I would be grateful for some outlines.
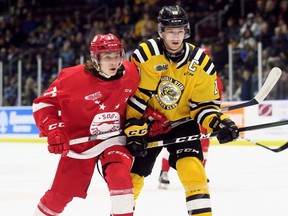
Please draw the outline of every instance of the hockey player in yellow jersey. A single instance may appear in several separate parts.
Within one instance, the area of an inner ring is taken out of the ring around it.
[[[151,174],[156,159],[162,148],[146,149],[147,141],[162,140],[178,137],[199,134],[199,124],[206,128],[208,132],[219,131],[217,138],[221,144],[235,140],[239,135],[238,129],[234,122],[225,115],[220,112],[220,100],[217,85],[215,68],[210,58],[201,49],[183,40],[190,37],[190,28],[187,15],[183,8],[177,5],[175,6],[165,6],[160,10],[158,18],[158,32],[160,37],[156,39],[150,39],[146,42],[140,44],[133,54],[132,59],[140,71],[140,84],[134,96],[130,99],[127,109],[127,122],[123,130],[127,136],[127,147],[135,158],[131,173],[133,179],[135,199],[136,200],[143,186],[145,177]],[[166,148],[170,152],[169,163],[176,170],[185,191],[187,211],[189,216],[212,216],[209,191],[206,174],[202,163],[203,157],[200,140],[196,141],[189,141],[179,144],[170,145]],[[189,118],[194,120],[173,128],[166,123],[168,119],[170,123]],[[153,117],[153,121],[147,124],[147,114]]]

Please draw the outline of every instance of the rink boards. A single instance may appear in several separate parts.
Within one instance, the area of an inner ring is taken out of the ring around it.
[[[0,114],[0,142],[3,143],[11,142],[26,143],[46,143],[46,139],[38,137],[39,131],[35,124],[32,113],[32,108],[28,106],[24,107],[1,107]],[[288,101],[264,101],[262,104],[230,111],[225,113],[228,115],[234,120],[239,127],[243,127],[280,121],[288,119]],[[287,141],[287,137],[288,125],[252,131],[250,131],[241,133],[240,135],[258,142],[265,145],[273,146],[277,146],[281,145]],[[248,141],[242,140],[238,140],[228,144],[235,145],[252,145]],[[240,103],[238,102],[224,102],[223,107]],[[216,138],[211,138],[211,144],[214,145],[219,144]]]

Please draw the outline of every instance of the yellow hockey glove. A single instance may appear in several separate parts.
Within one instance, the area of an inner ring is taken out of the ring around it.
[[[128,120],[124,126],[124,133],[126,134],[127,138],[127,148],[134,157],[144,157],[147,153],[147,149],[146,149],[148,141],[147,138],[147,125],[144,119],[139,119],[133,118]]]

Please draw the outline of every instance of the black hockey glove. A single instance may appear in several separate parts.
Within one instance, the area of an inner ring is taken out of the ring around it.
[[[147,136],[148,138],[147,131],[147,125],[144,119],[139,119],[133,118],[128,120],[124,126],[123,130],[127,137],[127,148],[134,157],[143,157],[147,155],[147,149],[146,149],[148,141]]]
[[[239,133],[238,128],[234,122],[229,118],[221,113],[220,113],[215,117],[213,118],[210,124],[210,127],[213,128],[213,131],[219,131],[217,138],[220,144],[226,143],[234,140],[238,138],[239,137]]]

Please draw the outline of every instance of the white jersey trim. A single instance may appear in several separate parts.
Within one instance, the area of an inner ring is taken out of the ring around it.
[[[141,63],[145,62],[145,61],[140,53],[140,51],[138,49],[134,51],[134,52],[138,58],[140,62]]]
[[[37,104],[35,103],[32,104],[32,111],[35,112],[46,107],[52,106],[54,105],[50,104],[40,102],[40,103]]]
[[[185,44],[186,48],[185,54],[183,58],[180,62],[178,62],[176,67],[177,69],[179,65],[180,66],[183,62],[187,60],[189,52],[190,52],[189,46],[186,42]]]
[[[116,136],[118,137],[113,137],[109,139],[105,140],[101,142],[95,146],[81,153],[77,153],[71,150],[68,152],[67,156],[71,158],[80,159],[89,159],[95,157],[96,157],[101,154],[104,150],[112,146],[119,145],[123,146],[126,145],[126,136]]]
[[[160,52],[157,44],[155,40],[153,39],[152,39],[147,40],[151,43],[155,53],[155,55],[160,55]]]
[[[133,97],[132,96],[129,100],[138,107],[142,109],[143,111],[147,109],[145,108],[148,106],[144,105],[138,101]]]

